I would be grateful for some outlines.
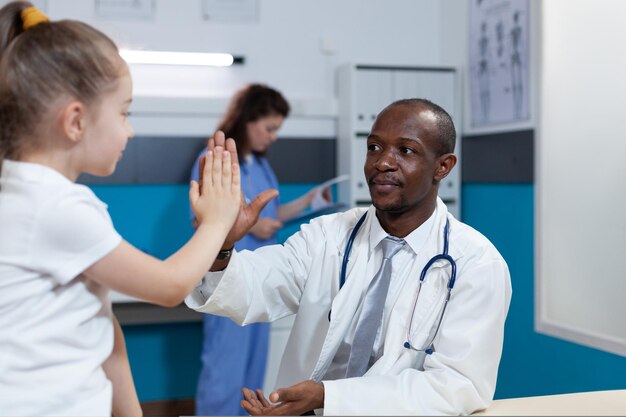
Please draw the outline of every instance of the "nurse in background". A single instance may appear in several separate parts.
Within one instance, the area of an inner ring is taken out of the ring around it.
[[[244,327],[240,327],[227,318],[205,314],[204,319],[204,340],[202,356],[202,368],[199,379],[196,398],[196,415],[248,415],[240,406],[240,391],[243,386],[263,387],[267,359],[270,323],[257,323]],[[289,102],[277,91],[261,84],[251,84],[236,92],[225,115],[217,128],[235,140],[240,159],[242,192],[248,203],[264,190],[279,188],[276,176],[264,155],[277,138],[277,133],[290,110]],[[262,212],[257,223],[235,246],[238,251],[246,249],[253,250],[263,246],[277,243],[276,234],[283,224],[309,207],[317,190],[314,188],[303,196],[282,206],[278,198],[269,202]],[[203,149],[192,170],[192,179],[198,179],[198,163]],[[330,201],[329,190],[324,190],[325,198]]]

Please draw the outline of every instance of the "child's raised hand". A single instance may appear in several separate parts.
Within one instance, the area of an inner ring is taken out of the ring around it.
[[[233,209],[232,214],[236,216],[234,223],[230,223],[232,226],[224,243],[225,247],[232,247],[234,243],[243,237],[255,224],[261,212],[268,202],[278,195],[278,190],[270,189],[262,192],[249,204],[246,203],[240,190],[239,208]],[[233,164],[237,164],[236,170],[238,187],[240,188],[240,182],[239,169],[236,145],[233,139],[226,140],[223,132],[218,131],[213,138],[209,138],[207,149],[207,156],[200,159],[199,167],[200,177],[199,185],[192,182],[192,189],[190,195],[192,202],[192,210],[194,206],[193,199],[194,187],[197,187],[199,194],[204,195],[205,192],[203,183],[208,180],[201,174],[207,172],[208,157],[210,151],[212,159],[216,157],[215,151],[219,148],[224,149],[229,153]],[[194,222],[194,227],[198,227],[200,223],[196,210],[194,209],[196,216]]]
[[[204,224],[222,225],[229,230],[237,217],[241,203],[240,173],[235,142],[231,139],[225,140],[223,132],[217,132],[214,138],[210,139],[206,156],[200,162],[200,182],[192,181],[190,192],[190,202],[198,223],[198,227]]]

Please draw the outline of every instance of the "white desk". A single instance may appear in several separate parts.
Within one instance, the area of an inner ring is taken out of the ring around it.
[[[495,400],[489,409],[473,414],[483,416],[548,416],[552,415],[583,416],[626,416],[626,390],[586,392],[579,393],[556,395]]]

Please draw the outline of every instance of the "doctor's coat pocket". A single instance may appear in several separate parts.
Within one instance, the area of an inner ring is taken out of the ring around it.
[[[419,371],[424,371],[424,362],[426,357],[426,353],[404,348],[401,346],[390,355],[396,358],[385,366],[377,367],[376,363],[368,372],[368,374],[393,375],[397,375],[408,369],[415,369]]]

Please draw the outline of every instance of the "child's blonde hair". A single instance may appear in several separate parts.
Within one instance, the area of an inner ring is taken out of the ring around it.
[[[22,143],[21,137],[40,137],[47,134],[40,129],[40,123],[53,103],[62,97],[69,97],[87,104],[96,104],[102,92],[114,86],[125,67],[114,42],[104,34],[91,26],[77,21],[67,20],[51,22],[27,1],[14,1],[0,9],[0,165],[4,158],[16,158],[25,146],[38,145],[34,143]],[[42,17],[25,25],[26,14],[33,11]]]

